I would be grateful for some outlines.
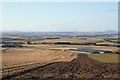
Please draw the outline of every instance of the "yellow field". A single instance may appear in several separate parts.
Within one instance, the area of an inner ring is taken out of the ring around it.
[[[92,39],[82,40],[75,38],[77,39],[73,38],[74,39],[68,38],[63,38],[61,39],[48,39],[37,41],[32,41],[34,44],[34,42],[38,43],[39,41],[39,43],[46,42],[52,43],[57,42],[67,42],[80,43],[84,43],[93,42],[102,41],[104,39]]]
[[[26,46],[35,48],[48,49],[70,49],[83,48],[93,49],[104,50],[114,51],[118,51],[119,48],[117,47],[106,46],[102,46],[88,45],[51,45],[47,44],[43,45],[45,44],[35,45],[29,45],[25,44],[22,46]]]
[[[21,38],[18,36],[0,36],[0,37],[5,38]]]
[[[96,44],[106,44],[115,45],[119,45],[116,43],[108,42],[104,41],[106,42],[101,42]]]
[[[7,48],[9,49],[5,49],[2,53],[2,66],[3,68],[7,68],[11,67],[16,66],[35,63],[40,63],[41,65],[47,63],[55,62],[60,61],[70,61],[75,58],[76,58],[77,54],[76,53],[66,52],[59,51],[47,50],[35,49],[31,49],[15,48]]]

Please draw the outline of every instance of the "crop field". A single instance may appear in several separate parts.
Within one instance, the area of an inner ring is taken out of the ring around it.
[[[64,49],[70,49],[83,48],[93,49],[104,50],[117,51],[118,51],[119,48],[120,50],[120,48],[116,47],[106,46],[108,47],[104,46],[100,46],[88,45],[51,45],[47,44],[43,45],[45,44],[37,45],[25,45],[27,44],[23,45],[26,46],[34,48],[48,49],[61,49],[59,48]]]
[[[8,67],[8,71],[10,70],[11,72],[12,67],[13,69],[19,67],[20,65],[20,69],[22,67],[23,69],[24,65],[27,69],[28,68],[32,66],[28,66],[26,65],[30,65],[30,64],[34,66],[36,66],[50,63],[54,62],[63,61],[70,61],[75,58],[76,58],[76,53],[66,52],[57,51],[49,50],[43,50],[35,49],[31,49],[27,48],[29,49],[15,48],[10,48],[6,49],[3,49],[2,56],[2,66],[3,72],[5,72],[7,71],[4,71],[4,69],[6,70]],[[12,70],[12,72],[13,71],[15,70]]]
[[[57,42],[68,42],[81,43],[85,43],[92,42],[90,43],[95,42],[102,41],[104,39],[91,39],[83,40],[76,38],[62,38],[60,39],[48,39],[37,41],[32,41],[35,42],[40,42],[38,43],[46,42],[50,43]]]
[[[105,41],[105,42],[96,43],[99,44],[106,44],[117,45],[117,43],[114,43]]]
[[[119,62],[120,60],[119,60],[120,56],[119,54],[89,54],[88,56],[93,59],[97,60],[101,62],[109,63],[120,63],[120,62]]]
[[[43,63],[41,62],[55,61],[55,60],[58,61],[63,61],[61,60],[66,61],[64,60],[68,61],[74,59],[76,56],[76,54],[68,52],[54,51],[50,50],[46,50],[32,49],[21,49],[17,48],[19,49],[11,48],[13,49],[8,49],[2,52],[2,59],[3,63],[2,67],[5,68],[12,67],[17,65],[20,64],[20,65],[30,63],[38,62]],[[9,55],[9,59],[8,57]]]
[[[21,38],[18,36],[2,36],[4,35],[0,36],[0,37],[5,38]]]

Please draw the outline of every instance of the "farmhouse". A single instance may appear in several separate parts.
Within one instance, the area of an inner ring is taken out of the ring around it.
[[[78,52],[87,53],[98,54],[103,53],[112,53],[112,51],[100,50],[88,49],[82,48],[78,48],[76,49],[70,49],[66,51],[70,51]]]

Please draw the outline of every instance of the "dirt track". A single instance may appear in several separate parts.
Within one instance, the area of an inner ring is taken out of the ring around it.
[[[31,71],[30,72],[23,75],[18,76],[15,78],[33,78],[31,79],[40,78],[118,78],[118,64],[116,63],[102,63],[92,59],[87,56],[87,54],[78,54],[77,58],[69,62],[61,62],[48,65],[40,68],[36,68],[35,70]]]

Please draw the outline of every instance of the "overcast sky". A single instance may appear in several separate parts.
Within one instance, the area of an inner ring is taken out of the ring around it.
[[[3,3],[2,6],[2,24],[3,31],[98,31],[113,30],[117,30],[118,28],[118,10],[117,12],[118,7],[118,3],[116,2],[35,2],[37,3],[33,2],[29,3],[30,2],[10,2],[8,3]]]

